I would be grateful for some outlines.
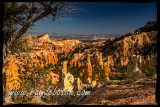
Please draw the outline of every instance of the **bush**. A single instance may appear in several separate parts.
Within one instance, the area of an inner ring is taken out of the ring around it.
[[[48,63],[45,67],[44,65],[44,68],[47,69],[53,68],[53,64],[51,63],[49,65]]]
[[[92,75],[93,81],[95,78],[96,73],[98,76],[100,74],[99,80],[97,81],[106,81],[106,75],[104,70],[103,69],[99,69],[101,68],[97,65],[95,65],[94,69],[93,67]]]
[[[155,75],[157,71],[156,67],[151,67],[153,68],[144,69],[141,71],[147,75],[145,76],[151,77]]]
[[[133,72],[127,71],[126,75],[125,76],[127,77],[125,77],[128,82],[128,83],[132,83],[134,81],[134,77],[140,74],[138,73],[140,72]]]
[[[10,49],[12,54],[22,52],[26,52],[31,50],[33,48],[28,47],[28,37],[27,39],[28,35],[24,35],[15,41],[14,42],[11,47],[11,49]]]

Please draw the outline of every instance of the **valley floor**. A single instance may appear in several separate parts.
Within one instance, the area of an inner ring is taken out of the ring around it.
[[[91,95],[86,97],[83,101],[79,102],[78,106],[79,105],[157,105],[156,101],[156,97],[155,93],[156,89],[156,80],[154,79],[149,79],[145,78],[147,79],[143,79],[131,84],[113,85],[106,85],[102,88],[96,91],[91,93]]]

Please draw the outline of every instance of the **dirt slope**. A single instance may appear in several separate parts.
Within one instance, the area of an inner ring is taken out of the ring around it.
[[[92,93],[91,94],[91,95],[86,97],[84,100],[79,103],[79,105],[157,105],[155,97],[156,85],[156,80],[154,79],[145,79],[141,80],[131,84],[113,85],[106,85],[102,88]]]

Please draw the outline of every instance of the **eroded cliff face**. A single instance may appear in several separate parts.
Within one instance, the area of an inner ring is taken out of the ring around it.
[[[27,38],[29,44],[27,45],[32,49],[28,52],[21,52],[17,54],[9,55],[13,58],[9,58],[8,63],[9,64],[3,67],[3,71],[4,83],[8,90],[17,89],[19,88],[19,84],[20,84],[18,76],[19,75],[18,70],[20,70],[20,73],[25,70],[23,66],[26,65],[30,67],[32,69],[33,66],[38,67],[36,66],[40,66],[42,68],[46,66],[47,68],[48,64],[52,64],[55,65],[58,61],[58,59],[57,54],[65,52],[69,52],[70,50],[74,50],[77,46],[82,45],[83,45],[83,43],[77,40],[71,40],[57,41],[53,41],[49,39],[49,35],[47,34],[40,37],[39,38],[35,36],[35,37],[28,36],[28,40]],[[15,80],[14,83],[10,81],[13,79]],[[64,73],[65,72],[65,68],[63,68]],[[12,85],[15,84],[15,81],[17,85]]]
[[[88,51],[81,53],[78,53],[74,54],[72,58],[70,59],[69,60],[69,66],[72,68],[76,69],[80,71],[80,76],[83,77],[84,77],[82,81],[82,82],[86,84],[88,82],[86,81],[91,82],[93,81],[93,77],[92,79],[93,75],[92,74],[93,70],[97,70],[100,69],[105,71],[105,72],[108,76],[107,75],[106,79],[109,80],[110,66],[111,65],[113,65],[114,64],[112,58],[111,60],[111,56],[108,56],[108,60],[107,62],[103,62],[102,53],[102,52],[97,51],[90,54],[89,53]],[[102,71],[98,71],[100,72],[96,74],[94,76],[94,80],[96,80],[96,81],[100,79],[100,73]],[[107,65],[104,65],[104,63],[107,63]]]
[[[78,66],[79,68],[84,65],[81,63],[83,61],[79,61],[84,59],[84,54],[82,53],[76,53],[78,54],[74,54],[73,58],[70,59],[72,60],[69,60],[70,67],[77,67]]]
[[[21,81],[18,76],[19,76],[18,70],[18,66],[16,65],[14,61],[15,61],[14,58],[14,56],[13,55],[9,55],[8,58],[8,64],[4,67],[3,68],[2,73],[3,83],[3,87],[7,90],[18,90],[20,87],[20,83]]]
[[[139,35],[134,35],[127,37],[122,40],[122,45],[123,43],[122,47],[123,46],[124,57],[128,57],[126,56],[131,55],[135,52],[134,49],[135,48],[139,48],[137,47],[141,48],[142,47],[144,43],[150,43],[151,42],[149,38],[145,32]],[[137,54],[140,54],[138,52],[137,50]]]
[[[105,61],[111,60],[109,61],[112,62],[112,65],[114,61],[115,63],[117,58],[118,58],[121,60],[119,61],[120,65],[124,65],[123,66],[128,64],[129,62],[129,58],[134,54],[135,54],[139,55],[143,53],[143,50],[142,50],[145,44],[150,44],[154,41],[155,41],[156,36],[157,32],[155,31],[152,32],[144,32],[140,34],[136,35],[133,34],[133,35],[123,38],[125,39],[119,40],[118,40],[111,45],[111,49],[113,48],[113,50],[108,50],[107,52],[105,50],[105,53],[111,53],[110,52],[112,53],[108,55],[108,58],[104,58]],[[108,48],[110,48],[109,46]]]
[[[103,51],[99,52],[100,48],[88,48],[81,52],[76,52],[71,56],[69,56],[70,58],[62,63],[62,68],[59,72],[59,79],[61,83],[60,77],[61,78],[63,72],[67,73],[67,65],[71,68],[77,69],[81,69],[80,74],[81,77],[85,76],[84,77],[82,82],[85,83],[88,81],[92,82],[92,70],[95,65],[98,65],[101,69],[105,71],[107,81],[108,80],[110,80],[109,75],[117,60],[117,59],[121,60],[118,63],[123,66],[128,66],[135,61],[130,61],[130,57],[134,54],[139,54],[140,52],[141,46],[142,48],[145,43],[150,43],[154,41],[155,37],[149,37],[150,33],[148,33],[144,32],[144,33],[137,35],[132,35],[124,38],[124,39],[117,41],[111,45],[114,47],[111,53]],[[29,47],[32,48],[30,52],[23,53],[23,52],[17,54],[11,55],[14,57],[7,61],[10,62],[3,69],[3,73],[12,77],[10,73],[9,72],[17,72],[17,74],[15,73],[14,78],[18,78],[18,70],[19,68],[20,72],[24,71],[23,65],[27,65],[31,68],[34,66],[39,66],[43,68],[44,67],[49,65],[47,64],[51,64],[55,65],[58,61],[58,54],[63,53],[65,54],[60,56],[61,57],[68,57],[69,53],[75,51],[76,48],[80,47],[84,47],[83,43],[77,40],[69,40],[57,41],[51,40],[49,39],[49,35],[45,35],[40,37],[29,37],[28,42],[29,40]],[[149,56],[145,59],[141,56],[136,56],[136,60],[137,64],[131,64],[135,66],[133,67],[128,67],[131,68],[138,68],[138,70],[146,69],[155,65],[156,61],[157,60],[153,56]],[[103,42],[96,42],[89,45],[100,46],[104,46]],[[7,89],[12,89],[10,85],[6,84],[11,80],[7,79],[5,83],[7,87],[10,87]],[[95,81],[99,79],[99,74],[98,74],[94,76],[96,77]],[[12,68],[16,68],[14,70],[10,69]],[[15,86],[16,89],[19,86]],[[9,77],[5,76],[3,76],[7,78]]]
[[[48,64],[53,64],[53,66],[56,62],[57,64],[58,59],[56,55],[53,53],[48,52],[44,51],[40,51],[38,52],[26,53],[22,53],[14,55],[11,55],[9,56],[13,58],[9,58],[8,63],[7,65],[3,67],[3,76],[5,77],[4,82],[5,83],[8,90],[17,89],[18,89],[20,84],[20,80],[18,76],[21,75],[22,71],[25,71],[24,65],[26,65],[31,69],[32,69],[34,65],[36,67],[38,66],[43,68],[44,66],[48,66]],[[14,80],[14,82],[11,82],[11,80]],[[17,85],[13,85],[15,84],[15,81]]]
[[[75,49],[76,48],[85,45],[83,43],[78,40],[65,40],[61,41],[53,41],[52,43],[54,44],[54,48],[56,53],[61,53],[65,52],[74,51]]]

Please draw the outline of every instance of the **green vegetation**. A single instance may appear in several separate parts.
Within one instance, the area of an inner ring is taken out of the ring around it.
[[[140,74],[137,72],[132,72],[128,71],[126,74],[126,79],[128,83],[132,83],[134,81],[134,77]]]
[[[110,48],[110,46],[111,46],[116,42],[121,40],[124,39],[124,38],[132,35],[132,33],[127,33],[127,34],[116,37],[115,38],[111,40],[111,39],[106,40],[104,48],[104,50],[108,48]],[[113,47],[112,46],[112,48],[113,48]]]
[[[93,66],[92,77],[92,79],[95,80],[95,75],[98,75],[99,80],[97,81],[106,81],[106,75],[104,70],[102,69],[97,65],[96,64],[94,68]]]
[[[74,78],[79,78],[82,82],[84,78],[84,77],[79,74],[82,72],[83,68],[82,67],[78,69],[73,67],[67,66],[67,72],[68,72],[74,76]]]
[[[34,23],[46,17],[52,20],[53,22],[56,21],[60,21],[60,17],[68,15],[68,14],[80,12],[80,10],[74,7],[72,3],[66,2],[55,1],[55,2],[16,2],[3,2],[4,6],[3,25],[3,33],[4,37],[3,48],[4,49],[3,54],[3,62],[4,64],[10,52],[10,48],[12,44],[24,34],[28,31],[28,29],[32,27]],[[50,17],[48,17],[46,16],[50,15]],[[16,45],[15,43],[14,45]]]
[[[59,53],[57,56],[58,59],[58,63],[62,62],[66,60],[68,60],[68,56],[64,56],[67,54],[64,52],[63,53]]]
[[[156,52],[157,54],[157,43],[155,42],[151,42],[153,43],[144,43],[142,48],[140,52],[142,55],[146,57],[146,56],[151,55],[155,55]]]
[[[38,90],[42,90],[43,88],[43,91],[47,89],[48,89],[49,86],[53,86],[51,79],[51,75],[50,77],[49,72],[47,69],[39,67],[38,65],[37,67],[33,66],[32,68],[27,65],[25,65],[23,66],[25,70],[20,73],[19,77],[20,78],[22,82],[19,84],[21,85],[19,90],[23,91],[26,90],[27,90],[27,92]],[[30,100],[31,102],[31,100],[33,96],[33,95],[26,96],[26,95],[21,96],[19,95],[12,95],[12,100],[16,103],[27,103],[28,101],[28,104]],[[20,70],[18,71],[20,72]]]
[[[115,75],[110,75],[110,79],[113,80],[121,80],[126,79],[127,66],[124,66],[115,64],[114,67],[114,68],[113,70],[111,66],[111,73],[115,73]]]
[[[48,63],[45,67],[44,65],[44,68],[47,69],[53,68],[54,65],[51,63],[49,65]]]
[[[153,68],[143,69],[142,72],[146,74],[147,77],[152,77],[157,74],[157,68],[155,67],[151,67]]]
[[[29,35],[25,34],[24,35],[15,41],[14,42],[11,47],[11,54],[23,52],[27,52],[31,50],[33,48],[28,47],[28,36]]]
[[[141,34],[143,32],[158,31],[158,22],[156,21],[150,21],[145,24],[147,25],[145,25],[142,27],[141,27],[134,31],[136,34]]]
[[[86,43],[90,43],[102,41],[107,40],[105,39],[99,39],[95,40],[80,40],[81,42]]]

